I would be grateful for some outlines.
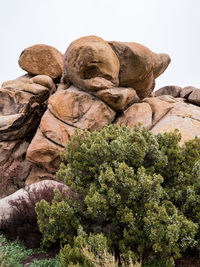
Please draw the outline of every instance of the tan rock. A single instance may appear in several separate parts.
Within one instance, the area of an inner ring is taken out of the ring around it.
[[[124,111],[122,116],[120,116],[116,122],[117,123],[121,125],[125,125],[130,127],[131,128],[132,128],[140,123],[140,124],[148,129],[151,127],[152,123],[152,113],[151,106],[147,103],[137,103],[132,105],[128,108],[128,109]]]
[[[158,98],[154,97],[150,97],[152,98],[145,98],[143,101],[147,103],[151,106],[152,112],[152,125],[156,124],[159,120],[165,116],[173,107],[173,105],[167,102],[163,101]]]
[[[49,172],[43,168],[38,167],[37,165],[33,164],[30,172],[26,179],[25,184],[25,186],[28,186],[34,183],[35,183],[45,180],[56,180],[56,175]]]
[[[163,95],[170,95],[174,97],[180,97],[180,93],[182,89],[182,88],[178,86],[173,86],[173,85],[171,86],[167,86],[163,87],[156,91],[155,92],[155,97]]]
[[[87,91],[97,91],[103,89],[110,88],[118,85],[119,63],[118,59],[116,55],[108,44],[108,43],[99,37],[95,36],[87,36],[78,39],[71,43],[66,52],[64,56],[64,60],[62,81],[65,83],[71,82],[78,87],[86,90]]]
[[[46,138],[45,137],[42,133],[39,127],[28,148],[26,156],[26,159],[31,162],[45,167],[48,171],[53,172],[57,171],[58,167],[60,163],[60,154],[63,150],[62,146],[57,145]]]
[[[31,167],[32,164],[24,159],[28,143],[25,140],[24,142],[20,140],[13,140],[15,141],[8,141],[10,142],[2,141],[0,143],[0,198],[12,193],[24,186],[24,182],[26,179],[30,171]],[[16,139],[16,135],[15,138]]]
[[[186,141],[192,139],[196,136],[200,137],[200,108],[196,106],[191,104],[187,104],[183,102],[176,102],[178,103],[174,103],[174,108],[169,111],[166,116],[165,116],[151,129],[154,134],[168,132],[172,132],[176,129],[177,129],[181,132],[182,138],[180,144],[181,146]]]
[[[118,111],[124,110],[130,103],[136,102],[140,99],[139,98],[137,95],[135,90],[131,88],[113,87],[115,88],[101,90],[96,93],[95,95],[109,105],[113,110]]]
[[[192,103],[196,105],[200,106],[200,89],[196,89],[195,91],[194,89],[188,97],[188,100]]]
[[[109,42],[109,43],[115,52],[119,60],[120,64],[119,81],[119,85],[123,87],[131,87],[135,89],[139,97],[142,98],[150,96],[155,86],[155,78],[159,76],[166,69],[170,62],[169,56],[165,54],[158,54],[154,53],[146,47],[142,45],[136,43],[118,42]]]
[[[47,88],[52,92],[50,93],[54,93],[56,91],[56,87],[51,77],[50,77],[46,75],[37,75],[30,79],[30,82],[34,82],[33,83],[41,85]]]
[[[195,90],[198,90],[198,88],[192,86],[189,86],[185,87],[181,90],[180,95],[180,97],[187,99],[188,99],[189,95]]]
[[[92,131],[99,130],[105,126],[113,121],[116,113],[103,102],[95,97],[85,92],[79,90],[72,85],[69,89],[65,90],[59,90],[49,98],[49,103],[48,107],[51,112],[58,118],[62,121],[72,126],[82,129],[87,129]]]
[[[61,77],[62,73],[63,56],[56,48],[46,45],[42,44],[38,44],[27,48],[22,52],[19,58],[19,64],[21,68],[29,73],[36,75],[47,75],[54,79]]]
[[[55,143],[56,143],[64,147],[65,147],[67,143],[71,140],[71,137],[74,133],[76,128],[73,127],[57,119],[48,109],[43,116],[40,123],[40,130],[42,131],[43,135]]]

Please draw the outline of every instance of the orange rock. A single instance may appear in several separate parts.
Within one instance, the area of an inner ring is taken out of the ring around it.
[[[67,84],[69,80],[75,85],[87,91],[96,91],[107,88],[110,88],[118,85],[119,63],[118,59],[116,55],[108,44],[102,38],[95,36],[87,36],[78,39],[71,43],[66,52],[64,56],[64,60],[62,81]]]
[[[148,129],[151,127],[152,123],[152,111],[150,105],[147,103],[137,103],[132,105],[122,113],[124,114],[118,118],[117,123],[121,125],[125,125],[130,127],[131,128],[132,128],[140,123],[142,123],[140,124]]]
[[[96,93],[95,95],[102,100],[108,104],[113,110],[118,111],[124,110],[130,103],[136,102],[140,99],[139,98],[136,93],[136,91],[132,88],[127,88],[117,87],[113,87],[115,88],[101,90]]]
[[[48,109],[43,116],[40,123],[40,130],[42,131],[43,135],[55,143],[56,143],[64,147],[65,147],[67,143],[71,140],[71,137],[74,133],[76,128],[73,127],[57,119]]]
[[[49,98],[49,103],[48,107],[51,112],[58,118],[62,121],[72,126],[82,129],[87,129],[92,131],[99,130],[105,126],[105,125],[109,124],[113,121],[116,113],[103,102],[97,98],[85,92],[79,90],[72,85],[69,89],[65,90],[59,90]]]
[[[53,172],[57,171],[57,169],[60,163],[60,154],[63,150],[62,146],[57,145],[46,138],[45,137],[42,133],[39,127],[35,135],[28,148],[26,156],[27,160],[33,163],[35,163],[44,166],[48,171]]]
[[[56,48],[46,45],[42,44],[38,44],[27,48],[22,52],[19,58],[18,62],[21,68],[29,73],[36,75],[47,75],[54,79],[55,79],[62,76],[63,55]]]
[[[131,87],[135,89],[139,97],[142,98],[149,96],[152,92],[155,86],[155,79],[166,69],[170,62],[170,57],[166,54],[158,54],[154,53],[146,47],[140,44],[135,43],[131,42],[118,42],[112,41],[114,42],[108,42],[116,54],[119,60],[120,64],[119,81],[119,85],[125,87]]]

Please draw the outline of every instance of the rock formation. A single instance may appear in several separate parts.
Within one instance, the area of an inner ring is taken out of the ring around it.
[[[60,154],[75,132],[87,129],[91,131],[98,130],[111,123],[118,123],[122,125],[127,125],[132,128],[139,123],[155,133],[170,131],[177,129],[182,133],[181,143],[196,136],[200,136],[200,90],[193,87],[166,86],[154,93],[155,79],[164,72],[170,62],[170,57],[165,54],[156,54],[144,46],[136,43],[107,42],[97,36],[87,36],[74,41],[68,48],[64,56],[55,48],[45,45],[36,45],[24,50],[19,59],[19,65],[29,73],[12,81],[4,82],[0,91],[0,198],[14,192],[18,189],[44,179],[54,179],[60,162]]]

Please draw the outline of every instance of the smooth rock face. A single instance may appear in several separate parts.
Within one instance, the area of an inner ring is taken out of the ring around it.
[[[119,82],[119,86],[126,87],[131,87],[135,89],[139,97],[142,98],[148,97],[152,93],[155,86],[155,78],[159,76],[166,69],[170,62],[170,57],[165,54],[158,54],[154,53],[146,47],[142,45],[136,43],[118,42],[109,42],[110,46],[112,47],[118,58],[120,63]]]
[[[0,224],[3,219],[8,219],[12,213],[13,210],[10,201],[13,201],[24,198],[22,199],[28,200],[28,193],[26,192],[29,192],[29,194],[37,194],[37,190],[38,191],[44,188],[55,189],[62,187],[65,191],[66,189],[67,194],[71,197],[77,198],[77,195],[71,191],[69,187],[65,185],[55,181],[49,180],[44,180],[46,181],[41,181],[21,189],[10,195],[4,198],[0,199]]]
[[[39,44],[32,46],[25,49],[21,54],[18,62],[21,68],[31,74],[36,75],[47,75],[53,79],[55,79],[59,77],[61,77],[62,73],[63,55],[55,48],[47,45],[42,44]]]
[[[108,44],[108,43],[99,37],[95,36],[87,36],[78,39],[71,43],[66,52],[64,56],[63,73],[62,80],[65,84],[70,80],[74,85],[87,91],[97,91],[103,89],[110,88],[118,85],[119,63],[118,59],[116,55]]]
[[[151,108],[152,112],[152,123],[151,128],[153,124],[154,125],[170,111],[173,107],[173,105],[167,102],[163,101],[158,98],[154,97],[150,97],[152,98],[145,98],[143,101],[149,104]]]
[[[69,125],[56,118],[48,109],[43,116],[40,123],[40,129],[44,136],[46,137],[50,140],[59,145],[65,147],[67,143],[71,140],[71,136],[75,133],[75,130],[76,128]]]
[[[116,113],[103,102],[97,98],[85,92],[79,90],[72,85],[69,89],[65,90],[59,90],[49,98],[49,103],[48,108],[51,112],[56,117],[62,121],[74,127],[82,129],[87,129],[92,131],[99,130],[105,126],[105,125],[109,124],[113,121]]]
[[[194,89],[188,97],[188,100],[192,103],[196,105],[200,106],[200,89],[196,89],[195,91]]]
[[[132,128],[140,123],[145,127],[148,129],[151,127],[152,123],[152,111],[150,105],[147,103],[138,103],[131,105],[128,109],[124,111],[122,116],[118,118],[117,123],[120,125],[125,125],[130,127],[131,128]]]
[[[187,99],[188,99],[189,95],[195,90],[197,90],[199,89],[191,86],[186,86],[188,87],[185,87],[181,90],[180,95],[180,97]]]
[[[174,97],[180,97],[180,95],[182,88],[178,86],[167,86],[163,87],[156,91],[154,95],[156,96],[154,97],[158,96],[165,95],[170,95]]]
[[[172,132],[176,129],[177,129],[181,132],[182,138],[180,143],[181,145],[186,141],[192,139],[196,136],[200,137],[200,108],[196,106],[191,104],[187,104],[183,102],[177,102],[173,104],[174,108],[169,111],[166,116],[165,116],[151,129],[153,133],[158,134],[156,133]]]
[[[54,143],[45,137],[42,133],[39,127],[28,148],[26,155],[26,159],[31,162],[39,165],[40,166],[44,166],[49,172],[53,172],[57,171],[58,168],[60,163],[60,152],[62,152],[64,148]]]
[[[124,110],[130,104],[138,101],[139,99],[139,97],[137,95],[135,90],[131,88],[115,87],[114,88],[101,90],[96,93],[95,95],[102,100],[112,108],[113,110],[118,111]]]

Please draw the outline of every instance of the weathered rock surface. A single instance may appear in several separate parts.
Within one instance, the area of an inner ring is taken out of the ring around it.
[[[42,117],[39,128],[27,150],[27,160],[40,166],[42,166],[47,170],[54,173],[58,168],[60,161],[60,154],[66,145],[70,140],[76,129],[82,130],[83,129],[87,129],[91,131],[99,130],[114,120],[115,116],[115,112],[99,99],[83,91],[78,90],[76,87],[72,86],[66,90],[59,90],[48,99],[48,109]]]
[[[151,129],[154,134],[158,133],[171,132],[177,129],[179,130],[182,136],[181,142],[180,143],[181,145],[186,141],[194,138],[195,136],[200,137],[200,108],[194,105],[185,103],[183,102],[176,102],[174,105],[173,110],[172,108],[166,116],[165,116]]]
[[[131,88],[113,87],[115,88],[101,90],[96,93],[95,95],[102,100],[112,108],[113,110],[118,111],[124,110],[130,104],[139,101],[139,97],[137,95],[135,90]]]
[[[114,120],[115,116],[115,112],[110,108],[103,102],[97,98],[83,91],[78,90],[76,87],[72,86],[66,90],[59,90],[49,98],[49,102],[48,108],[52,114],[59,119],[64,122],[74,127],[82,129],[87,129],[92,131],[99,130],[105,126],[105,125],[109,124]]]
[[[166,69],[170,62],[170,57],[166,54],[158,54],[154,53],[146,47],[137,43],[117,42],[108,42],[115,52],[118,58],[120,63],[119,80],[119,86],[126,87],[131,87],[135,89],[137,93],[140,98],[145,98],[151,94],[155,86],[155,79]]]
[[[190,86],[186,86],[188,87],[185,87],[181,90],[180,95],[180,97],[187,99],[188,99],[189,95],[195,90],[199,90],[197,88]]]
[[[35,135],[28,148],[26,155],[26,159],[31,162],[39,165],[44,167],[50,172],[56,172],[57,168],[59,167],[60,161],[60,152],[62,152],[64,148],[54,143],[43,135],[39,127]]]
[[[200,89],[196,89],[192,91],[190,95],[189,93],[188,99],[190,102],[196,105],[200,106]]]
[[[28,75],[21,77],[14,80],[5,82],[0,90],[0,186],[0,198],[6,194],[11,193],[17,189],[24,186],[25,181],[28,177],[32,167],[31,163],[25,159],[26,152],[30,142],[39,125],[40,119],[46,108],[46,101],[51,93],[51,92],[55,91],[55,85],[50,77],[46,76],[36,76],[33,78]]]
[[[163,87],[156,91],[154,95],[157,96],[166,95],[170,95],[174,97],[180,97],[180,95],[182,88],[178,86],[173,86],[174,85],[170,86],[167,86]]]
[[[63,56],[56,48],[46,45],[41,44],[37,44],[37,45],[32,46],[25,49],[21,54],[18,62],[21,68],[31,74],[38,75],[47,75],[51,77],[53,79],[55,79],[62,76],[62,72]]]
[[[118,85],[119,63],[118,59],[116,55],[108,44],[102,38],[95,36],[87,36],[78,39],[71,43],[66,52],[64,56],[63,73],[62,79],[64,83],[68,82],[70,80],[75,86],[79,87],[88,91],[97,91],[103,89],[110,88]]]
[[[147,103],[138,103],[131,105],[128,109],[124,111],[122,116],[118,118],[117,123],[120,125],[125,125],[130,127],[131,128],[132,128],[140,123],[145,127],[148,129],[151,127],[152,123],[152,111],[150,105]]]

